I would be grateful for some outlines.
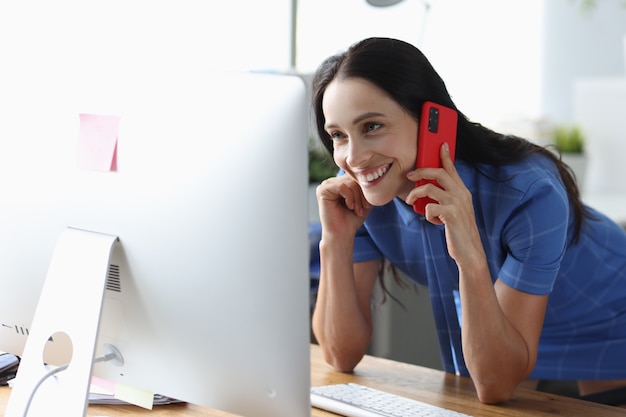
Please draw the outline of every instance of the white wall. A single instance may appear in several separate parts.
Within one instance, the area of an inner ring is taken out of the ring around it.
[[[11,107],[24,106],[24,112],[46,114],[55,106],[70,103],[82,103],[82,111],[105,114],[117,111],[130,92],[149,95],[168,87],[176,88],[179,80],[199,80],[213,76],[211,71],[217,69],[241,70],[256,69],[284,70],[289,67],[290,0],[242,0],[221,2],[201,0],[168,0],[162,1],[126,0],[91,1],[87,0],[35,0],[26,2],[0,1],[0,95],[12,98]],[[0,105],[0,123],[5,112]]]
[[[471,118],[489,125],[508,120],[538,117],[539,112],[542,0],[429,0],[430,8],[425,21],[423,0],[406,0],[401,4],[384,9],[371,7],[363,0],[299,0],[298,41],[298,70],[311,73],[325,57],[347,47],[355,41],[371,36],[386,36],[399,38],[421,47],[446,83],[458,107]]]
[[[625,75],[623,35],[626,31],[626,10],[623,0],[600,0],[593,13],[583,14],[578,7],[580,0],[427,0],[431,7],[426,14],[423,0],[406,0],[401,4],[384,9],[371,7],[363,0],[298,0],[298,70],[310,74],[325,57],[367,36],[390,36],[400,38],[420,46],[443,77],[458,106],[471,118],[491,126],[544,117],[557,120],[570,120],[572,116],[572,82],[578,77]],[[4,76],[28,77],[45,67],[47,74],[34,80],[33,90],[60,79],[71,80],[94,76],[118,82],[155,73],[178,75],[187,71],[203,71],[214,68],[272,70],[282,71],[290,68],[291,0],[234,0],[224,1],[188,0],[166,1],[110,0],[103,2],[77,0],[35,1],[29,3],[0,1],[0,55],[3,48],[20,48],[23,52],[23,60],[3,65]]]
[[[289,67],[291,0],[239,0],[219,1],[191,0],[159,1],[125,0],[88,1],[82,0],[40,0],[28,2],[0,1],[0,55],[3,48],[16,48],[22,51],[20,62],[3,63],[3,71],[13,69],[23,76],[48,72],[46,77],[74,79],[87,74],[98,77],[114,78],[121,83],[133,76],[148,76],[153,72],[183,77],[187,71],[199,71],[216,68],[233,69],[260,69],[283,70]]]
[[[573,84],[578,77],[626,76],[623,36],[626,32],[626,3],[622,0],[598,0],[595,8],[585,14],[580,7],[582,0],[428,0],[431,6],[424,22],[423,0],[406,0],[401,4],[384,9],[369,7],[364,0],[299,0],[298,69],[310,73],[327,56],[345,48],[356,41],[369,36],[388,36],[400,38],[421,47],[446,82],[459,108],[472,119],[493,127],[513,130],[521,134],[533,134],[534,123],[540,120],[556,123],[573,121]]]
[[[582,1],[562,0],[544,0],[545,12],[542,65],[542,73],[543,85],[541,98],[543,114],[557,122],[574,122],[574,83],[579,78],[612,77],[626,77],[625,59],[626,49],[624,37],[626,33],[626,3],[622,0],[598,0],[595,8],[585,14],[578,6]]]

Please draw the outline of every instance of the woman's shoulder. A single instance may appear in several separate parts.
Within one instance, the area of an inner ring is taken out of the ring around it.
[[[533,223],[534,230],[539,230],[564,221],[563,225],[566,229],[571,210],[567,193],[553,162],[541,155],[532,155],[524,160],[513,164],[497,166],[489,165],[472,166],[459,164],[459,173],[472,194],[476,218],[479,225],[495,237],[505,229],[512,228],[519,232],[530,226],[528,222]]]
[[[560,195],[567,196],[558,169],[552,160],[541,154],[531,154],[522,160],[514,163],[500,165],[480,164],[471,165],[463,161],[458,161],[456,165],[460,175],[466,185],[472,192],[493,193],[501,197],[508,196],[508,198],[522,198],[536,192],[540,192],[547,187],[556,190]]]

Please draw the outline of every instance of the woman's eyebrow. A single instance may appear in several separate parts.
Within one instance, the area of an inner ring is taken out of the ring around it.
[[[352,124],[355,125],[361,122],[362,121],[372,117],[383,117],[384,115],[383,113],[375,112],[369,112],[362,114],[353,119]],[[338,127],[336,124],[332,123],[328,123],[324,125],[325,129],[329,129]]]
[[[377,112],[367,112],[357,117],[353,120],[353,124],[357,124],[362,121],[369,118],[374,117],[382,117],[385,115],[384,114]]]

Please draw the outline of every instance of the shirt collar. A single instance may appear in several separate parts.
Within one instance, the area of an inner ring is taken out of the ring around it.
[[[415,212],[412,206],[405,203],[402,199],[395,197],[392,201],[405,225],[409,225],[416,221],[426,221],[424,215]],[[471,169],[467,164],[461,161],[455,161],[455,167],[459,175],[465,184],[469,186],[468,182],[471,177]],[[443,225],[432,225],[443,228]]]
[[[400,198],[397,197],[392,200],[392,202],[396,207],[396,208],[401,218],[405,225],[408,225],[418,220],[425,220],[424,216],[415,212],[412,206],[407,204]]]

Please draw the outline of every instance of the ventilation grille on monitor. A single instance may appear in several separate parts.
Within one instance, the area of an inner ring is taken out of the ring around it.
[[[118,265],[109,264],[109,267],[107,276],[106,289],[112,291],[121,292],[121,288],[120,269]]]
[[[116,292],[121,293],[121,288],[120,269],[118,265],[114,265],[110,264],[108,269],[106,285],[106,289],[112,291]],[[25,336],[29,336],[29,328],[21,325],[15,325],[4,323],[0,323],[1,327],[9,329],[13,329],[17,334]]]
[[[9,329],[13,329],[15,330],[17,334],[22,334],[20,335],[28,336],[29,334],[29,329],[26,327],[19,325],[13,325],[2,323],[1,326]]]

